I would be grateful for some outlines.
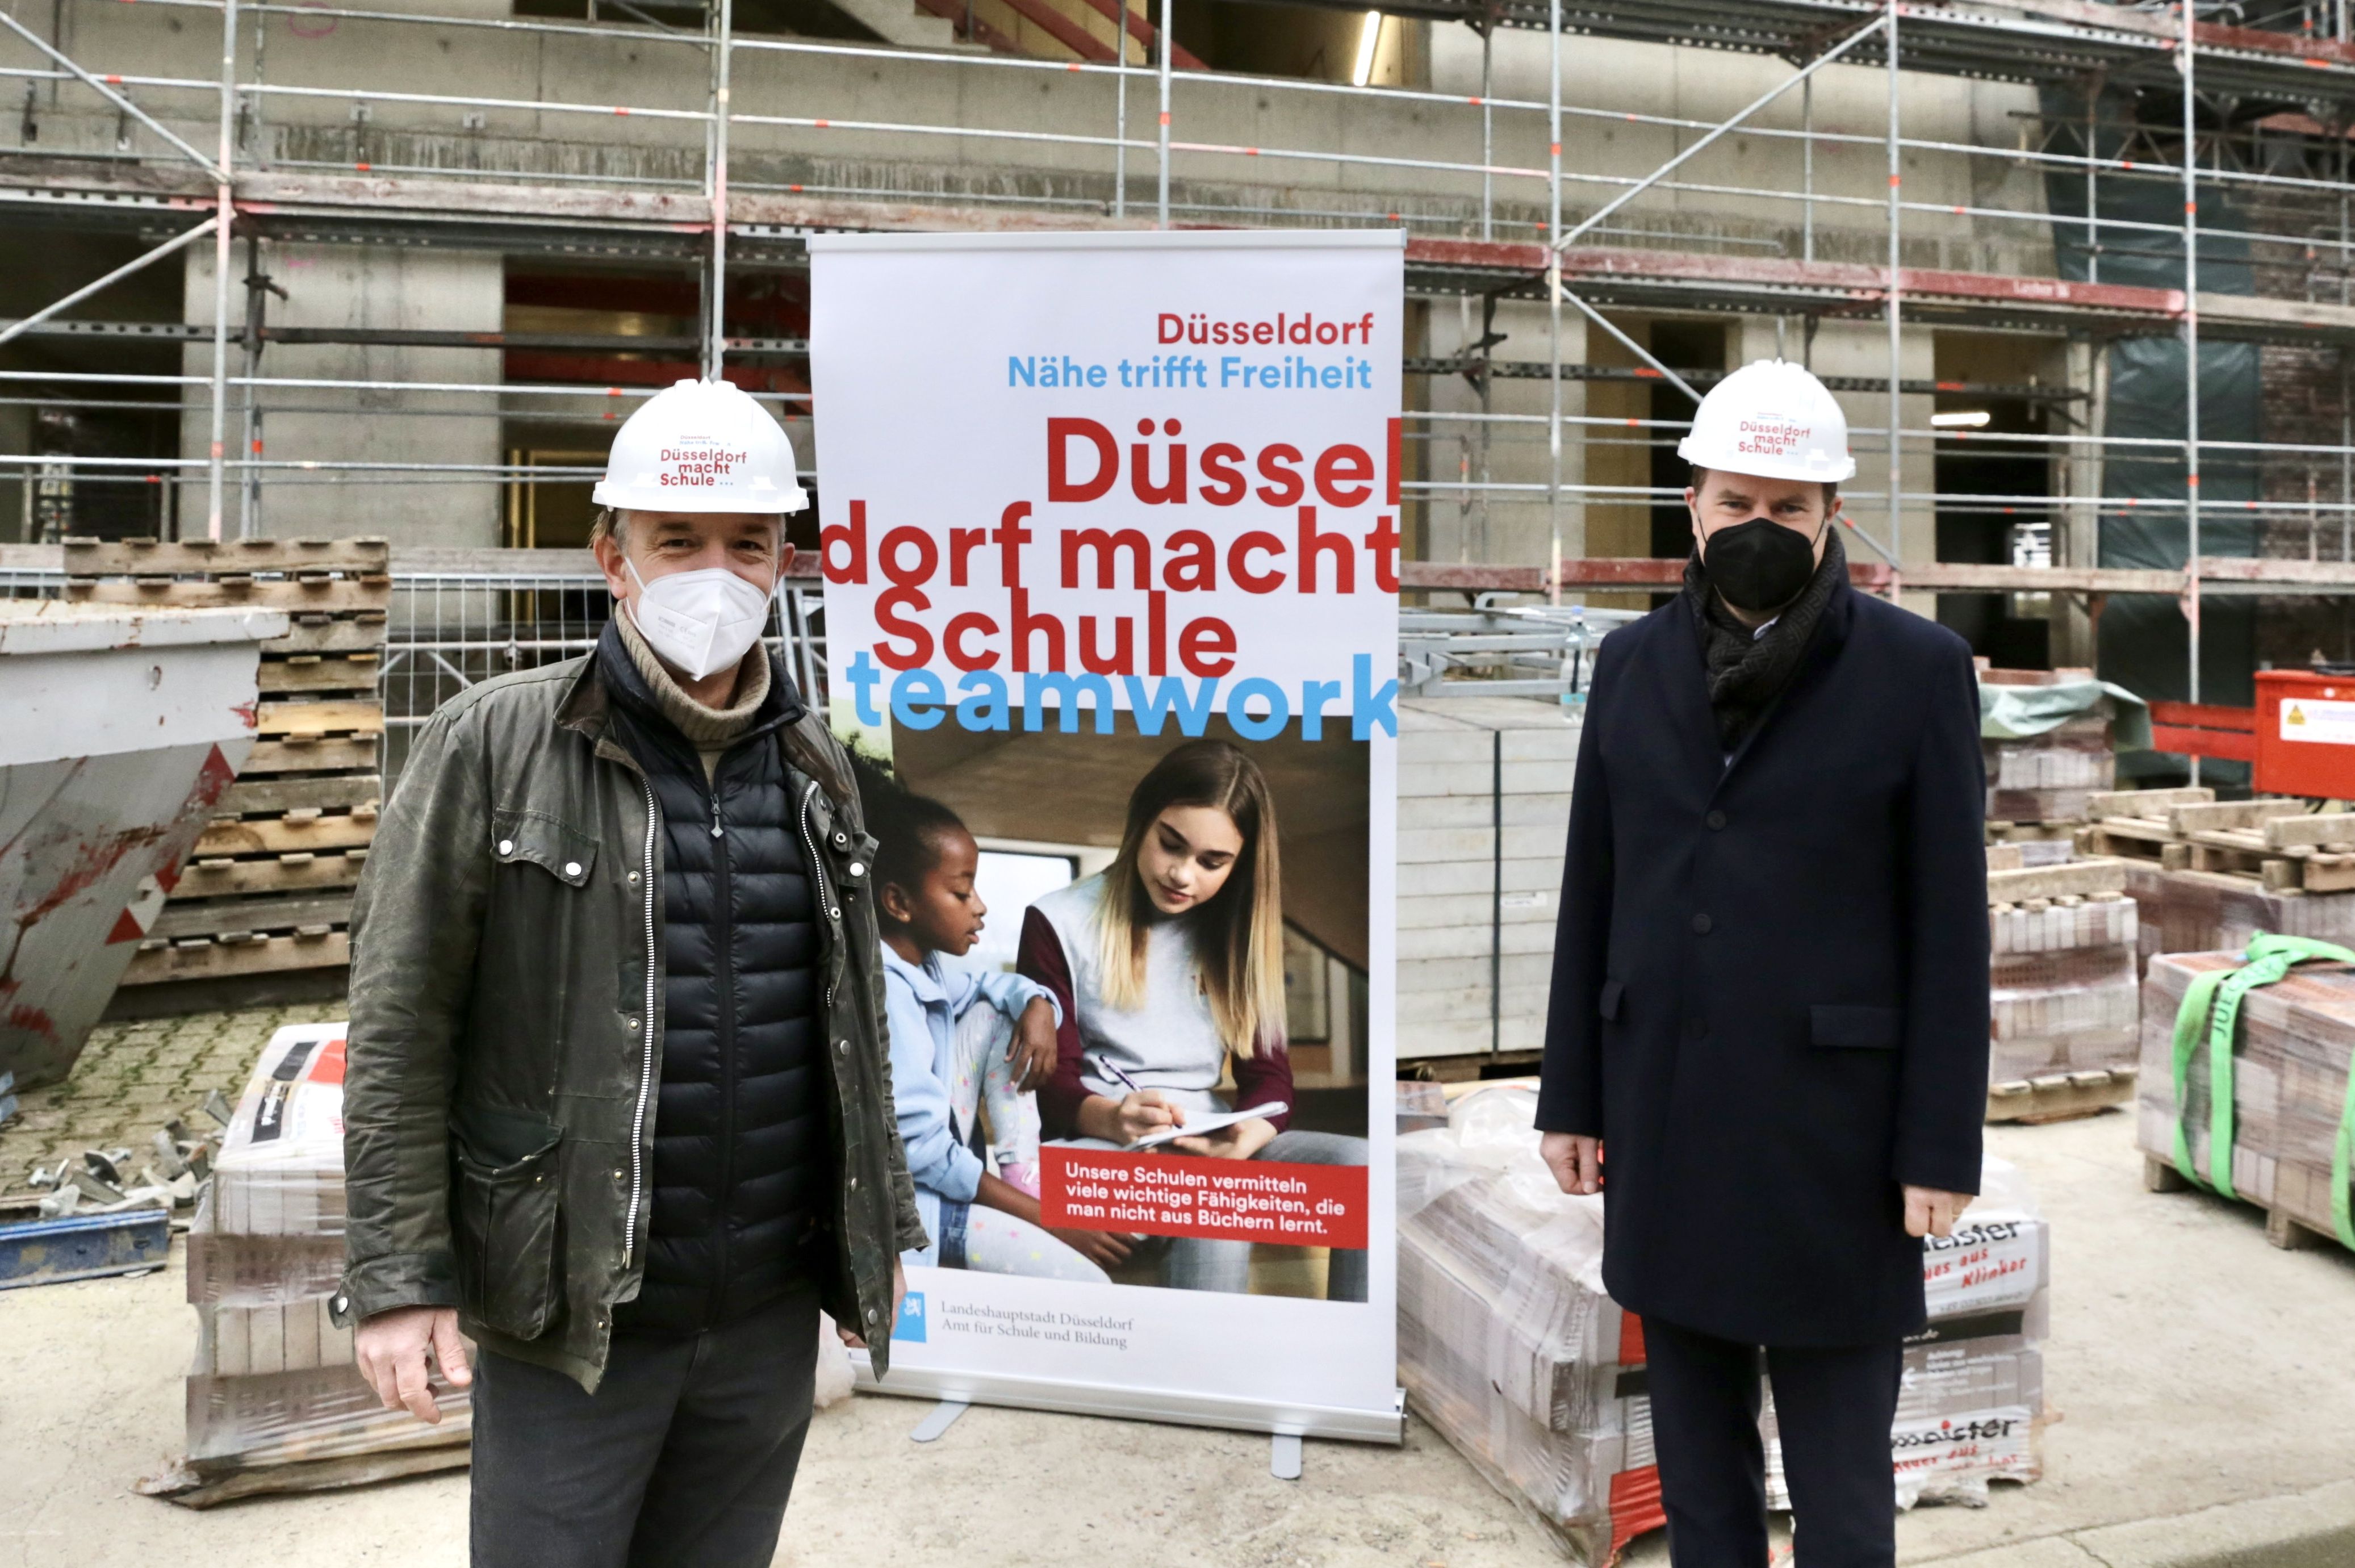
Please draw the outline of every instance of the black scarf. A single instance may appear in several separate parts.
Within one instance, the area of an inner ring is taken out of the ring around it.
[[[1684,572],[1682,598],[1695,623],[1721,749],[1730,755],[1795,677],[1826,605],[1848,571],[1837,524],[1828,526],[1824,554],[1808,583],[1761,637],[1741,624],[1709,584],[1699,549],[1689,560]]]

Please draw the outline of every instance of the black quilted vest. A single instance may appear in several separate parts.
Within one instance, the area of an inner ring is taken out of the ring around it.
[[[821,1229],[832,1189],[818,984],[820,941],[805,846],[775,732],[800,716],[803,702],[782,667],[773,664],[770,694],[749,730],[726,751],[709,786],[697,752],[663,714],[611,625],[598,644],[599,674],[611,691],[613,734],[646,773],[660,807],[665,837],[665,1031],[654,1122],[650,1236],[641,1292],[614,1313],[617,1332],[690,1333],[729,1323],[823,1271]]]

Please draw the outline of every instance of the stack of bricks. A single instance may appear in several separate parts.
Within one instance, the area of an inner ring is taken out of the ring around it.
[[[2147,987],[2137,1142],[2146,1157],[2146,1185],[2157,1192],[2199,1184],[2265,1209],[2267,1240],[2286,1249],[2339,1239],[2355,1247],[2355,1227],[2342,1211],[2349,1179],[2339,1153],[2355,1136],[2355,1096],[2349,1077],[2355,1069],[2355,968],[2337,964],[2301,964],[2275,984],[2251,988],[2242,999],[2232,1044],[2226,1140],[2219,1149],[2215,1112],[2218,1102],[2207,1019],[2195,1019],[2196,1043],[2178,1079],[2173,1037],[2184,997],[2197,976],[2239,967],[2238,953],[2169,954],[2151,960]],[[2191,1167],[2189,1175],[2175,1161],[2179,1129]]]
[[[2065,850],[2065,845],[1990,845],[1988,875],[1991,1028],[1987,1118],[1992,1121],[2050,1121],[2090,1113],[2133,1098],[2139,1047],[2138,911],[2125,891],[2129,869],[2122,860],[2086,858],[2025,865],[2024,850]]]
[[[186,1386],[188,1483],[239,1491],[335,1486],[464,1464],[469,1430],[467,1395],[437,1379],[432,1391],[447,1419],[432,1426],[383,1407],[355,1365],[351,1328],[335,1323],[328,1309],[344,1267],[345,1197],[342,1114],[346,1026],[327,1023],[282,1028],[263,1049],[229,1127],[189,1239],[187,1295],[198,1316],[197,1345]]]
[[[128,988],[194,982],[243,983],[262,997],[272,976],[347,966],[351,893],[373,836],[381,788],[378,757],[384,716],[378,690],[390,591],[389,545],[380,539],[167,542],[74,539],[65,544],[69,599],[155,606],[248,605],[283,609],[293,622],[287,635],[262,645],[255,744],[122,983]],[[217,986],[206,999],[224,1000]]]
[[[2092,794],[2114,789],[2115,773],[2109,699],[2104,698],[2092,709],[2037,736],[2008,740],[1982,739],[1983,758],[1987,778],[1987,816],[1993,838],[2066,837],[2069,827],[2084,820]],[[2093,681],[2092,669],[2066,667],[2048,671],[1992,668],[1980,659],[1977,672],[1981,685],[2044,687]]]

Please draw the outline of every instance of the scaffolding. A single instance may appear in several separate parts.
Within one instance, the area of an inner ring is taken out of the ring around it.
[[[1408,411],[1426,470],[1406,491],[1424,507],[1542,506],[1552,544],[1547,561],[1423,563],[1413,586],[1548,596],[1671,586],[1675,562],[1591,556],[1563,520],[1566,507],[1672,501],[1674,488],[1565,478],[1566,441],[1586,451],[1673,444],[1682,421],[1569,413],[1565,388],[1631,378],[1696,398],[1720,368],[1669,364],[1622,327],[1627,313],[1766,317],[1810,345],[1825,321],[1883,323],[1886,375],[1833,381],[1885,394],[1885,415],[1851,430],[1864,466],[1848,497],[1860,581],[1888,591],[2171,595],[2186,607],[2189,696],[2200,699],[2200,603],[2214,594],[2355,594],[2355,431],[2347,427],[2355,262],[2348,166],[2355,61],[2347,0],[2312,0],[2262,29],[2201,19],[2198,4],[2140,9],[2066,0],[1417,0],[1388,14],[1473,29],[1482,42],[1479,93],[1205,70],[1167,37],[1167,8],[1118,11],[1117,48],[1076,29],[1073,59],[1030,58],[963,9],[962,43],[935,49],[743,33],[732,0],[699,0],[700,27],[549,18],[221,0],[142,0],[138,12],[218,43],[218,72],[173,74],[155,62],[208,51],[138,48],[135,61],[99,58],[0,9],[0,79],[24,84],[26,131],[0,155],[0,208],[21,244],[48,229],[141,236],[142,254],[0,329],[0,341],[149,340],[209,347],[203,374],[0,368],[0,404],[172,410],[204,420],[209,442],[173,458],[0,452],[0,470],[22,475],[27,537],[37,537],[37,501],[86,485],[150,485],[167,528],[215,538],[268,531],[268,497],[293,485],[531,484],[588,475],[592,464],[271,459],[262,434],[272,414],[340,411],[342,394],[399,394],[385,417],[553,421],[623,413],[659,382],[273,376],[271,346],[338,344],[648,357],[738,379],[792,421],[808,416],[805,340],[730,330],[730,275],[802,267],[805,236],[827,229],[1382,223],[1405,229],[1410,293],[1480,313],[1459,354],[1409,359],[1411,375],[1465,379],[1481,409]],[[701,308],[693,334],[634,336],[272,325],[260,241],[298,241],[658,262],[695,272]],[[271,28],[352,27],[367,37],[504,37],[681,64],[635,72],[648,102],[432,91],[432,80],[300,80],[271,54]],[[1789,73],[1717,121],[1565,101],[1562,40],[1578,35],[1780,59]],[[2202,433],[2198,368],[2203,341],[2334,352],[2341,426],[2336,442],[2240,441]],[[2086,537],[2126,512],[2180,517],[2189,545],[2180,570],[2105,567],[2084,547],[2048,564],[1937,562],[1907,528],[1922,515],[2031,515]],[[2092,387],[2020,387],[1907,378],[1903,333],[1926,326],[2034,334],[2091,345]],[[2083,117],[2041,109],[2007,145],[1905,135],[1905,73],[2021,83],[2083,99]],[[2164,334],[2179,338],[2189,391],[2182,438],[2118,435],[2103,427],[2102,344]],[[841,72],[924,69],[955,91],[894,100],[894,117],[778,114],[736,91],[746,69]],[[210,243],[213,319],[206,325],[89,319],[75,308],[136,272]],[[2078,277],[1909,262],[1909,229],[1952,220],[2037,237],[2083,259]],[[1934,202],[1906,194],[1905,160],[1928,155],[2083,185],[2081,218],[2040,202]],[[2067,430],[2033,435],[1906,425],[1902,400],[1923,393],[2013,397],[2065,411]],[[2034,493],[1907,487],[1905,457],[1990,452],[2046,461],[2056,483]],[[2202,291],[2202,246],[2294,250],[2304,297]],[[1021,81],[1048,96],[1076,78],[1105,121],[913,115]],[[1678,150],[1641,175],[1565,165],[1564,135],[1606,125],[1668,136]],[[1663,197],[1787,215],[1800,242],[1639,224]],[[1887,112],[1876,133],[1817,124],[1817,82],[1832,67],[1879,69]],[[2200,528],[2222,510],[2306,536],[2305,560],[2202,556]],[[1548,34],[1546,96],[1492,96],[1491,52],[1512,28]],[[1264,146],[1231,140],[1251,102],[1328,110],[1324,144]],[[1796,188],[1700,176],[1732,141],[1798,148]],[[41,92],[114,120],[112,146],[29,142]],[[1449,158],[1377,145],[1349,133],[1348,105],[1412,114]],[[1500,302],[1543,305],[1550,351],[1540,360],[1493,358]],[[1886,242],[1874,261],[1828,256],[1823,214],[1873,213]],[[602,126],[677,131],[630,171],[592,166]],[[2304,493],[2203,500],[2202,476],[2302,470]],[[2179,220],[2105,212],[2104,185],[2180,186]],[[1818,165],[1831,155],[1885,159],[1885,196],[1822,189]],[[2144,117],[2103,133],[2105,93],[2179,97],[2175,133]],[[893,176],[892,156],[1041,175],[954,183]],[[1631,357],[1618,366],[1564,358],[1565,310]],[[2271,229],[2200,212],[2200,187],[2292,215]],[[2179,288],[2104,279],[2127,251],[2173,258]],[[1495,478],[1497,441],[1543,441],[1542,480]],[[2105,490],[2120,463],[2179,475],[2179,498]],[[1545,380],[1546,413],[1492,412],[1496,381]],[[520,128],[470,164],[432,138],[484,132],[494,116]],[[1498,129],[1543,125],[1545,160],[1503,161]],[[325,156],[332,108],[349,113],[340,158]],[[1285,172],[1330,176],[1313,206]],[[241,323],[231,268],[247,246]],[[379,111],[409,117],[400,133],[372,129]],[[1764,121],[1797,98],[1797,125]]]

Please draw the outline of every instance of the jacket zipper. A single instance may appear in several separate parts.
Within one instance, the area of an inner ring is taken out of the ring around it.
[[[719,1258],[714,1299],[724,1302],[729,1267],[729,1204],[733,1184],[734,1115],[738,1069],[733,987],[733,923],[731,869],[715,775],[711,786],[711,837],[714,841],[718,887],[715,909],[726,926],[716,944],[723,1124],[720,1144],[721,1164],[718,1221]]]
[[[659,822],[658,805],[650,783],[641,773],[640,781],[649,816],[642,851],[643,917],[645,961],[645,979],[641,1027],[642,1070],[634,1123],[634,1135],[631,1146],[631,1189],[625,1225],[623,1264],[625,1269],[633,1258],[636,1222],[643,1193],[643,1154],[645,1113],[652,1084],[654,1066],[653,1023],[655,1009],[657,965],[655,950],[655,848]]]
[[[816,838],[811,826],[810,803],[818,791],[818,784],[814,780],[808,784],[802,800],[801,828],[809,858],[811,872],[817,888],[821,910],[829,921],[839,922],[840,910],[834,902],[826,877]],[[830,1009],[832,1006],[834,988],[830,979],[825,996],[826,1006]]]

